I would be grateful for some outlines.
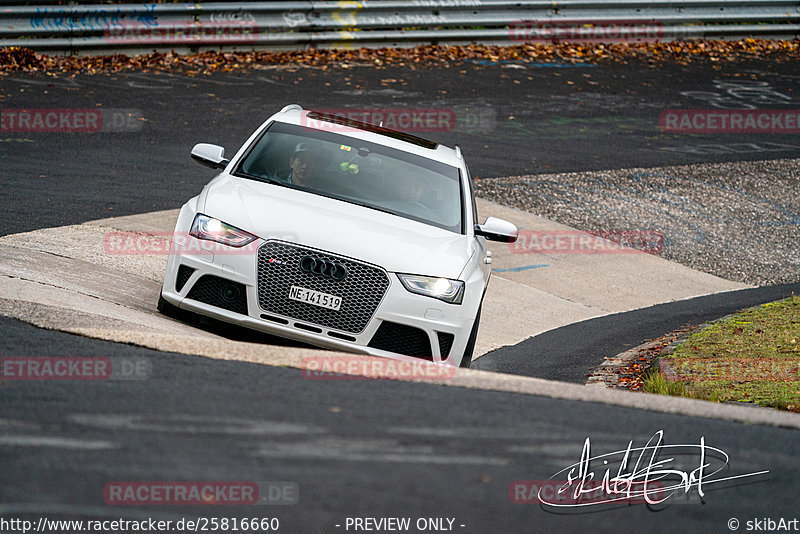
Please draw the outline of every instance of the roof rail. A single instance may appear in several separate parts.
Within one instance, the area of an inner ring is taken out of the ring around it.
[[[303,109],[300,105],[296,104],[290,104],[281,109],[281,113],[287,112],[293,110],[297,110],[302,111]]]

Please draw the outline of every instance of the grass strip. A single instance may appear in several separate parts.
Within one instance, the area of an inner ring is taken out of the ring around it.
[[[718,321],[690,335],[673,349],[659,358],[659,366],[645,379],[644,392],[695,398],[720,402],[740,402],[796,412],[800,412],[800,296],[796,296],[748,309]]]

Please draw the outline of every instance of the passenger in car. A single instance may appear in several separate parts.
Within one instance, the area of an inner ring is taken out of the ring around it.
[[[415,175],[409,175],[405,184],[405,198],[406,200],[418,203],[424,203],[423,201],[427,192],[429,197],[430,195],[427,190],[428,188],[426,183],[419,177]]]

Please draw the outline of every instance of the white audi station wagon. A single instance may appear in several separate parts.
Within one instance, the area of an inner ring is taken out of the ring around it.
[[[180,209],[158,307],[161,312],[175,317],[187,311],[325,348],[409,361],[421,360],[468,368],[475,345],[482,303],[491,271],[487,239],[512,243],[518,234],[515,225],[492,217],[478,224],[472,181],[460,149],[448,147],[405,133],[291,105],[266,120],[230,160],[224,158],[223,147],[198,143],[191,152],[197,162],[222,171]]]

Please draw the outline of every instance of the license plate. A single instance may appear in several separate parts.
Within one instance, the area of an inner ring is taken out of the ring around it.
[[[314,305],[324,308],[339,311],[343,299],[340,297],[296,286],[290,286],[289,299]]]

